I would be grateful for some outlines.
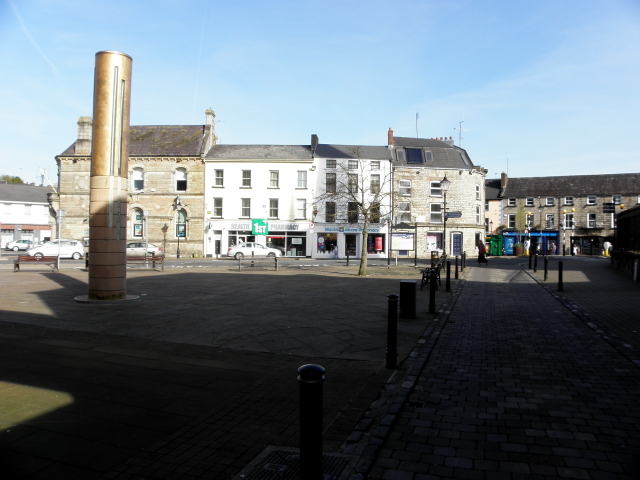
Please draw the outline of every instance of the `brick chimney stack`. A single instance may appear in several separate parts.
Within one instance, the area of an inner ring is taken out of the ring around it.
[[[502,171],[501,176],[501,178],[500,187],[502,191],[506,186],[508,182],[508,177],[506,173]]]
[[[92,118],[88,116],[84,116],[79,118],[78,123],[78,137],[75,143],[75,155],[91,155],[92,137]]]
[[[394,144],[394,133],[392,128],[389,128],[388,133],[388,146],[393,146]]]

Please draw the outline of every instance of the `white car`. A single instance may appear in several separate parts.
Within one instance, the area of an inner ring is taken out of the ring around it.
[[[162,248],[150,243],[140,242],[131,242],[126,244],[126,256],[145,256],[145,253],[150,256],[163,256]]]
[[[19,240],[11,241],[6,243],[5,249],[8,250],[18,251],[19,250],[27,250],[32,244],[32,240],[27,240],[21,239]]]
[[[60,258],[68,258],[79,259],[83,257],[85,253],[82,242],[76,240],[62,239],[54,240],[33,248],[28,249],[26,253],[32,256],[38,257],[47,256],[60,256]]]
[[[228,257],[234,257],[237,259],[241,259],[245,257],[250,257],[253,255],[258,256],[281,257],[283,253],[279,250],[274,248],[270,248],[255,242],[248,242],[235,246],[229,247],[227,254]]]

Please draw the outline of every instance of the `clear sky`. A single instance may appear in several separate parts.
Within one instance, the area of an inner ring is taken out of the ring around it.
[[[0,0],[0,174],[16,175],[28,182],[38,182],[41,167],[55,184],[57,172],[54,158],[76,140],[78,117],[92,114],[93,74],[96,51],[117,50],[133,57],[131,125],[204,124],[206,108],[215,110],[220,144],[309,144],[311,134],[318,134],[321,143],[386,145],[388,127],[393,128],[396,136],[455,137],[474,162],[488,169],[490,178],[508,170],[510,177],[640,172],[640,0],[327,0],[323,1],[289,0]]]

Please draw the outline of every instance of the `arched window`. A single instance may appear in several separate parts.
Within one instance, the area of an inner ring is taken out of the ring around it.
[[[180,237],[181,238],[186,238],[186,226],[187,216],[185,210],[181,209],[176,212],[176,238]]]
[[[132,173],[132,186],[134,192],[141,192],[144,188],[144,171],[142,167],[134,167]]]
[[[187,188],[187,173],[185,168],[178,168],[176,171],[175,175],[176,181],[176,191],[181,192],[186,192]]]
[[[132,215],[132,219],[133,237],[142,237],[144,232],[143,233],[144,227],[144,218],[142,210],[138,209],[134,209]]]

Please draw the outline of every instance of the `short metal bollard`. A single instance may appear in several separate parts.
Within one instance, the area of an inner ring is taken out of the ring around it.
[[[456,256],[455,259],[455,279],[458,279],[458,256]]]
[[[417,282],[414,280],[400,280],[400,318],[407,319],[412,319],[416,318],[416,296]]]
[[[547,281],[548,277],[548,258],[546,255],[544,258],[544,281]]]
[[[461,271],[465,271],[464,270],[466,267],[466,252],[462,252],[461,257]]]
[[[395,294],[391,294],[387,296],[388,298],[388,317],[387,340],[386,363],[386,368],[391,369],[395,369],[397,366],[397,329],[398,307],[398,300],[399,296]]]
[[[534,259],[533,272],[536,273],[537,271],[537,265],[538,255],[536,254],[534,255]]]
[[[325,370],[322,366],[311,364],[301,366],[298,370],[298,381],[300,385],[300,479],[322,480],[323,476],[322,469],[322,445],[323,387]]]
[[[532,268],[532,256],[533,255],[529,254],[529,262],[528,269],[531,270]]]
[[[347,248],[346,253],[346,266],[349,266],[350,262],[350,258],[349,251]]]
[[[435,303],[436,291],[437,286],[436,285],[436,275],[435,271],[432,271],[430,275],[430,294],[429,309],[429,313],[436,313]]]
[[[451,274],[451,262],[449,261],[447,261],[446,280],[446,291],[449,292],[451,288],[451,284],[450,280]]]
[[[558,264],[558,291],[563,291],[563,261],[559,261]]]

